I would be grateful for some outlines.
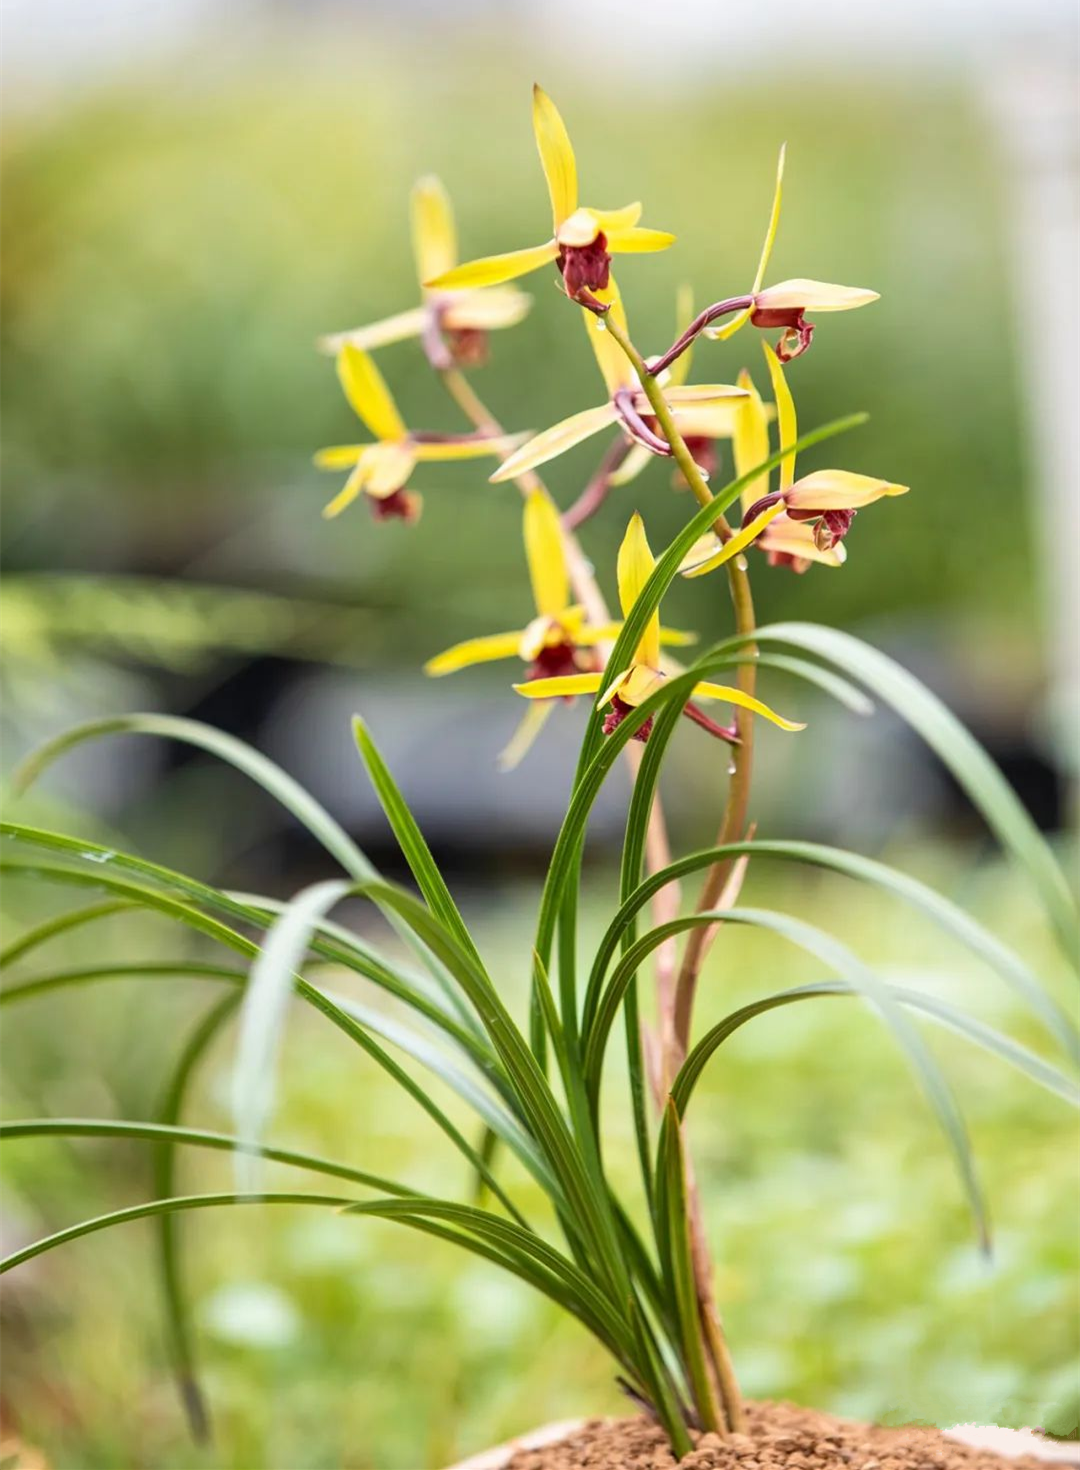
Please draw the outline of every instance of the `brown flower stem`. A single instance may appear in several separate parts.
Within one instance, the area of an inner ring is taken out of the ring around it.
[[[729,1430],[739,1432],[745,1423],[741,1397],[714,1297],[711,1266],[699,1197],[688,1162],[687,1186],[692,1254],[700,1322],[708,1360],[720,1391]],[[603,323],[632,364],[682,474],[701,506],[714,499],[680,432],[661,389],[640,354],[610,315]],[[663,1024],[663,1032],[669,1039],[669,1051],[660,1068],[662,1074],[672,1078],[688,1051],[694,996],[708,942],[704,929],[692,931],[675,986],[670,1019]],[[735,721],[739,744],[732,749],[732,771],[718,842],[730,841],[744,829],[748,809],[753,747],[753,721],[751,711],[738,708]],[[726,564],[738,633],[751,633],[756,626],[746,561],[739,555]],[[724,887],[732,865],[723,862],[710,868],[699,899],[698,912],[710,907]],[[738,683],[743,692],[753,695],[756,681],[756,667],[751,662],[739,668]],[[719,513],[713,529],[724,540],[733,534],[725,517]]]
[[[611,477],[619,469],[631,448],[620,433],[612,442],[579,498],[563,515],[562,520],[567,531],[574,531],[597,512],[605,501],[611,487]]]

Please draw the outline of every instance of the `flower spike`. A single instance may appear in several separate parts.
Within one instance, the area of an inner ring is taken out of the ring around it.
[[[565,125],[553,101],[538,85],[533,88],[533,127],[552,209],[553,237],[539,246],[479,259],[439,273],[424,282],[431,289],[442,290],[499,285],[553,262],[557,264],[568,297],[601,313],[606,308],[599,294],[608,288],[612,254],[653,252],[667,249],[675,240],[670,233],[638,226],[642,208],[638,202],[612,211],[578,206],[577,163]]]
[[[430,278],[453,269],[457,261],[456,230],[451,202],[440,180],[433,175],[418,179],[410,195],[410,217],[412,245],[423,304],[363,327],[325,336],[319,340],[320,350],[336,355],[346,342],[366,351],[412,338],[419,338],[434,368],[445,371],[456,363],[470,367],[486,359],[488,332],[517,325],[531,309],[531,297],[511,287],[433,292],[423,287]]]
[[[337,355],[337,374],[347,401],[374,437],[374,443],[333,446],[316,452],[315,463],[319,468],[352,470],[343,488],[322,511],[325,518],[336,517],[363,492],[369,497],[376,519],[399,518],[415,522],[421,510],[420,496],[404,488],[417,463],[462,460],[490,455],[501,456],[518,441],[508,436],[483,434],[447,435],[408,431],[379,369],[368,354],[350,342],[343,343]]]
[[[661,659],[661,645],[668,640],[661,630],[658,611],[650,616],[631,663],[603,692],[600,704],[612,706],[604,722],[604,734],[611,734],[631,710],[660,688],[667,674]],[[620,602],[624,617],[629,616],[655,566],[640,514],[633,514],[618,554],[617,571]],[[514,686],[517,692],[530,699],[600,693],[604,674],[593,672],[535,679]],[[757,699],[737,689],[703,680],[693,688],[695,698],[714,699],[754,711],[786,731],[799,731],[805,726],[787,720]],[[686,709],[689,717],[723,739],[737,739],[736,735],[702,716],[701,711]],[[645,742],[650,734],[652,721],[648,719],[635,734],[634,738]]]

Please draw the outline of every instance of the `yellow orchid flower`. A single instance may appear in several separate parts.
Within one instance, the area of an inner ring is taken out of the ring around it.
[[[627,359],[606,331],[604,318],[585,310],[586,326],[610,394],[606,403],[578,412],[525,442],[509,456],[490,478],[494,484],[509,480],[552,459],[608,427],[619,425],[628,438],[655,454],[671,456],[671,448],[650,423],[651,407]],[[676,384],[664,392],[675,416],[694,409],[743,397],[745,391],[731,384],[690,385]],[[614,278],[598,294],[609,314],[626,331],[625,311]]]
[[[781,451],[788,449],[780,463],[778,492],[770,493],[768,473],[755,478],[742,490],[743,526],[737,535],[723,544],[714,536],[702,537],[679,567],[685,577],[706,575],[752,542],[767,555],[770,565],[788,567],[802,574],[814,563],[837,567],[847,559],[843,541],[858,510],[882,498],[908,494],[908,486],[843,470],[820,470],[796,480],[794,445],[798,436],[796,410],[780,358],[767,344],[762,344],[776,402]],[[736,476],[740,478],[769,457],[767,412],[745,369],[738,378],[749,394],[741,406],[734,442]]]
[[[754,280],[749,293],[720,301],[708,307],[690,323],[667,351],[654,364],[653,371],[659,373],[676,361],[701,334],[716,340],[728,340],[748,322],[762,329],[777,327],[784,329],[775,349],[781,361],[788,361],[804,353],[811,344],[815,324],[806,321],[805,313],[851,310],[879,299],[879,293],[865,288],[849,287],[802,278],[791,279],[763,289],[763,283],[777,234],[781,208],[786,149],[784,144],[780,149],[772,206]],[[714,324],[728,315],[733,319],[720,326]]]
[[[609,735],[632,709],[660,688],[667,675],[661,664],[662,635],[658,611],[651,614],[630,666],[605,689],[600,703],[613,706],[604,723],[604,732]],[[618,554],[617,572],[620,602],[624,617],[629,615],[655,566],[640,514],[633,514]],[[598,693],[602,686],[603,673],[596,671],[537,679],[514,686],[517,692],[530,699]],[[786,720],[757,699],[737,689],[703,680],[694,687],[694,697],[724,701],[756,712],[786,731],[800,730],[805,726]],[[733,740],[734,734],[715,725],[689,705],[686,713],[716,734]],[[635,734],[635,739],[646,740],[652,728],[650,719]]]
[[[532,305],[532,297],[511,287],[494,287],[486,290],[436,291],[425,288],[427,280],[454,268],[457,263],[456,229],[450,200],[440,180],[433,175],[422,178],[413,187],[410,202],[412,244],[423,304],[362,327],[319,338],[320,350],[335,356],[346,342],[366,351],[419,336],[434,367],[444,370],[453,364],[477,365],[486,359],[487,333],[491,330],[511,327],[523,320]]]
[[[502,454],[518,440],[512,437],[477,434],[455,436],[408,431],[389,390],[369,354],[347,341],[337,352],[337,374],[349,404],[376,439],[374,443],[337,445],[322,449],[313,457],[318,468],[351,470],[345,485],[323,510],[325,518],[337,517],[362,491],[369,497],[376,519],[396,517],[415,521],[420,511],[420,496],[404,488],[417,462],[450,461]]]
[[[576,160],[565,125],[553,102],[539,86],[533,86],[533,126],[553,213],[553,237],[542,245],[476,260],[434,273],[424,284],[436,290],[487,287],[504,283],[554,262],[562,274],[566,293],[574,300],[587,303],[608,286],[611,254],[655,252],[668,248],[676,238],[668,232],[639,227],[642,206],[638,202],[613,211],[579,207]]]
[[[623,627],[621,622],[587,626],[585,608],[570,603],[570,584],[558,511],[545,491],[537,490],[526,497],[523,524],[525,550],[537,615],[524,629],[466,640],[431,658],[423,668],[429,676],[439,677],[476,664],[517,657],[529,665],[528,680],[547,680],[592,670],[598,677],[601,664],[596,651],[598,645],[614,641]],[[518,731],[498,761],[505,770],[517,764],[535,739],[543,722],[540,711],[546,716],[554,707],[553,700],[528,712]],[[695,642],[694,635],[664,629],[662,641],[676,646]]]

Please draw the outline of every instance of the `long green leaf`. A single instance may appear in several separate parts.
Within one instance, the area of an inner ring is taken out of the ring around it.
[[[92,875],[73,869],[35,865],[25,868],[8,858],[2,867],[34,872],[58,882],[101,885],[136,899],[186,924],[253,959],[259,947],[235,931],[179,901],[101,871]],[[347,1003],[338,1004],[330,995],[300,979],[296,984],[297,993],[355,1041],[417,1101],[472,1163],[476,1151],[423,1088],[404,1072],[348,1013]],[[488,1098],[480,1116],[493,1126],[518,1155],[550,1195],[558,1199],[558,1186],[535,1151],[522,1145],[523,1135],[503,1111]],[[440,1076],[473,1106],[484,1094],[474,1087],[462,1086],[462,1075],[448,1065],[438,1071]]]
[[[872,1004],[887,1025],[911,1064],[950,1147],[984,1249],[988,1248],[988,1230],[985,1207],[974,1169],[966,1129],[956,1102],[937,1064],[917,1029],[912,1025],[890,993],[888,987],[844,945],[820,929],[784,914],[766,910],[732,908],[687,915],[656,927],[629,950],[616,967],[601,1000],[594,1028],[586,1043],[585,1074],[590,1097],[598,1090],[606,1040],[626,987],[648,954],[666,939],[696,927],[721,921],[766,929],[790,941],[827,965]]]
[[[1080,1088],[1018,1043],[934,997],[903,987],[891,985],[887,988],[897,1002],[922,1011],[934,1020],[1008,1062],[1030,1078],[1080,1108]],[[859,991],[843,981],[828,981],[796,987],[769,995],[734,1011],[710,1029],[691,1051],[672,1087],[672,1094],[681,1115],[685,1114],[692,1092],[715,1050],[746,1022],[770,1010],[807,999],[829,996],[861,996]]]
[[[241,1137],[215,1131],[133,1120],[73,1118],[40,1118],[0,1122],[0,1140],[35,1136],[82,1137],[114,1137],[138,1139],[156,1143],[171,1143],[219,1151],[243,1153],[252,1151],[252,1146]],[[393,1195],[414,1200],[427,1199],[426,1195],[412,1187],[339,1161],[271,1145],[258,1145],[257,1152],[265,1159],[307,1171],[339,1178]]]
[[[181,1403],[194,1441],[203,1444],[211,1438],[211,1423],[208,1404],[199,1382],[190,1309],[184,1282],[177,1217],[167,1213],[156,1220],[157,1254],[169,1354]],[[199,1021],[185,1043],[164,1088],[157,1112],[159,1125],[176,1128],[182,1117],[186,1096],[199,1063],[219,1032],[237,1009],[239,993],[223,996]],[[154,1182],[156,1195],[164,1199],[175,1194],[176,1138],[162,1138],[154,1151]]]
[[[257,1144],[269,1116],[276,1068],[288,1000],[299,981],[298,973],[319,918],[354,890],[354,885],[340,880],[327,880],[300,892],[269,931],[255,959],[241,1012],[239,1040],[233,1080],[233,1110],[239,1135]],[[465,1156],[499,1201],[521,1225],[527,1222],[501,1186],[485,1159],[400,1067],[348,1015],[330,1001],[335,1011],[351,1023],[350,1033],[419,1102]],[[242,1181],[250,1187],[252,1179]]]
[[[658,1148],[657,1174],[665,1183],[658,1196],[662,1201],[666,1226],[663,1236],[667,1257],[667,1273],[671,1284],[683,1357],[698,1416],[704,1429],[715,1432],[721,1427],[721,1413],[712,1389],[703,1341],[690,1238],[690,1210],[686,1187],[685,1164],[680,1117],[670,1097],[664,1113]]]
[[[411,871],[428,906],[467,953],[480,964],[479,953],[421,832],[402,794],[361,717],[356,714],[353,718],[354,738],[378,798]]]
[[[248,744],[200,722],[172,716],[153,714],[133,714],[84,723],[43,744],[22,763],[13,777],[16,791],[23,791],[63,754],[86,742],[115,734],[145,735],[176,740],[200,749],[230,764],[258,784],[309,831],[352,878],[362,881],[379,877],[378,870],[334,818],[296,780]],[[446,976],[437,968],[431,971],[438,984],[445,986]],[[430,967],[430,958],[421,952],[420,958]]]
[[[1066,954],[1080,971],[1080,924],[1075,900],[1063,873],[1020,800],[980,744],[936,695],[888,655],[850,634],[804,622],[770,625],[755,632],[753,641],[766,645],[775,643],[804,650],[856,678],[897,711],[932,748],[970,798],[1000,842],[1030,878],[1041,899]]]
[[[919,880],[878,861],[829,846],[801,841],[756,840],[737,842],[692,853],[645,879],[623,902],[597,947],[586,995],[585,1016],[593,1019],[603,978],[617,949],[633,931],[633,919],[659,890],[675,880],[729,858],[748,854],[756,859],[781,859],[822,867],[874,885],[912,905],[990,966],[1064,1047],[1074,1062],[1080,1063],[1080,1037],[1070,1017],[1048,996],[1027,964],[966,911]]]
[[[79,908],[54,917],[26,931],[0,951],[0,969],[4,969],[58,935],[121,912],[129,911],[135,906],[123,901],[108,900]]]

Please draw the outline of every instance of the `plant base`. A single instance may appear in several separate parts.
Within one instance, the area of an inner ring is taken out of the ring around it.
[[[971,1428],[945,1432],[921,1427],[885,1428],[846,1420],[791,1404],[761,1402],[747,1404],[748,1433],[723,1440],[712,1434],[699,1435],[693,1452],[677,1463],[659,1430],[643,1419],[586,1421],[555,1425],[464,1462],[454,1470],[676,1470],[792,1470],[999,1470],[1007,1464],[1015,1470],[1046,1470],[1047,1462],[1080,1466],[1078,1446],[1054,1443],[1026,1433]]]

